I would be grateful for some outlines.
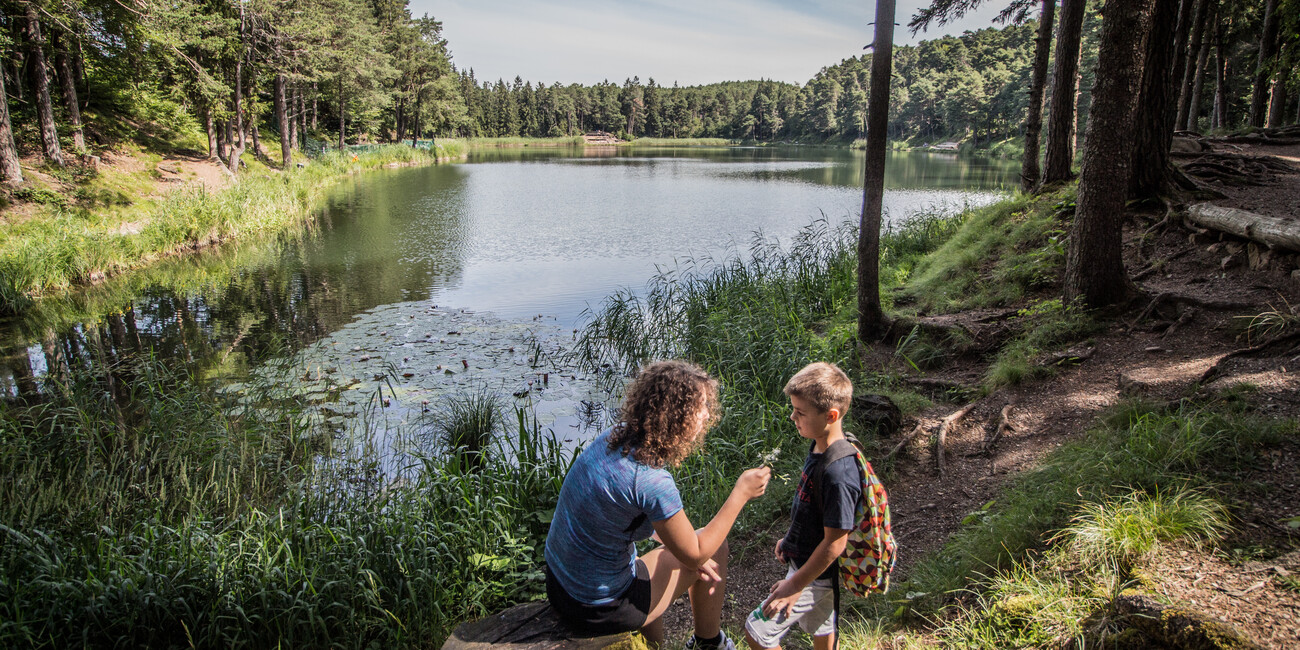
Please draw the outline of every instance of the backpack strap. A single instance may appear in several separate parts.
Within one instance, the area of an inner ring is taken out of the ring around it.
[[[857,439],[846,433],[844,439],[832,443],[821,455],[820,460],[813,466],[809,479],[809,489],[819,514],[824,513],[822,493],[820,488],[826,466],[843,458],[856,455],[858,451],[855,444]],[[816,442],[812,442],[810,446],[810,454],[814,452]]]
[[[821,456],[821,458],[813,467],[809,482],[809,488],[819,514],[824,512],[822,492],[820,488],[824,474],[824,468],[831,463],[850,456],[856,456],[858,452],[858,440],[851,434],[845,431],[845,438],[832,443]],[[833,564],[833,611],[835,630],[834,650],[838,650],[839,644],[839,617],[840,605],[839,582],[839,571],[837,566]],[[810,453],[814,453],[816,442],[810,444]]]

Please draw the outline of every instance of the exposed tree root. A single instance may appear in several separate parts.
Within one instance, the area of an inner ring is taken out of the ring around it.
[[[1147,306],[1130,324],[1130,328],[1136,327],[1140,323],[1148,318],[1158,309],[1165,304],[1188,305],[1208,310],[1237,310],[1253,308],[1259,306],[1254,303],[1231,301],[1208,300],[1171,292],[1163,292],[1156,295]]]
[[[997,426],[993,432],[983,443],[981,453],[988,454],[992,452],[995,446],[1005,432],[1014,430],[1014,426],[1010,421],[1010,413],[1014,406],[1014,403],[1007,403],[1001,410]]]
[[[1195,154],[1183,154],[1176,157],[1189,159],[1181,165],[1181,173],[1202,181],[1215,181],[1237,185],[1247,185],[1260,186],[1272,183],[1279,174],[1295,174],[1295,168],[1282,159],[1271,156],[1251,156],[1239,154],[1219,152],[1204,152]]]
[[[1294,331],[1273,337],[1257,345],[1232,351],[1223,356],[1204,372],[1198,381],[1197,385],[1203,385],[1217,376],[1221,370],[1224,363],[1234,358],[1254,355],[1280,344],[1293,342],[1300,340],[1300,331]]]
[[[1199,309],[1193,307],[1189,307],[1182,311],[1177,321],[1173,323],[1161,334],[1161,338],[1165,338],[1171,335],[1181,327],[1189,323],[1200,313]]]
[[[1190,246],[1158,260],[1152,261],[1147,268],[1133,275],[1131,279],[1135,282],[1142,280],[1164,269],[1167,264],[1172,261],[1184,256],[1192,251],[1196,250],[1196,246]]]
[[[920,421],[914,428],[897,443],[893,449],[884,456],[883,460],[887,460],[891,458],[908,445],[914,439],[925,432],[927,428],[924,421]]]
[[[966,415],[978,404],[978,400],[969,404],[943,419],[938,430],[936,445],[936,454],[939,477],[943,477],[945,473],[945,457],[944,453],[948,431],[962,418]]]

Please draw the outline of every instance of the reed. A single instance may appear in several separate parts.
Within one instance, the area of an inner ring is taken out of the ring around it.
[[[278,386],[253,387],[253,399],[234,401],[203,388],[154,360],[126,369],[85,368],[66,387],[47,386],[47,399],[36,405],[0,405],[0,591],[0,645],[7,647],[228,647],[233,646],[436,647],[453,624],[539,593],[540,542],[572,456],[518,412],[516,434],[485,449],[475,469],[460,455],[416,453],[420,469],[399,481],[380,475],[375,457],[329,454],[330,440]],[[118,397],[107,385],[112,372]]]

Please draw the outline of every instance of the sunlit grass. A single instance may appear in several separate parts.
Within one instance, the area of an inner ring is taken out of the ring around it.
[[[18,311],[30,303],[30,298],[145,265],[171,254],[226,241],[279,232],[310,214],[321,194],[345,175],[395,164],[433,162],[435,154],[427,150],[395,145],[360,154],[325,153],[302,169],[248,176],[230,187],[216,192],[192,185],[155,201],[139,194],[145,191],[139,180],[113,181],[121,175],[96,179],[87,187],[118,196],[134,195],[129,206],[104,211],[73,206],[48,206],[43,215],[0,229],[0,311]],[[449,149],[440,149],[437,156],[459,155],[462,145],[448,142]],[[123,222],[138,221],[132,229],[121,229]]]

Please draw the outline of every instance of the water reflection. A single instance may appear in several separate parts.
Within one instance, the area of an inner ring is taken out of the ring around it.
[[[745,249],[756,230],[782,240],[822,214],[834,222],[856,215],[861,200],[862,152],[808,147],[693,148],[526,148],[474,151],[468,164],[382,171],[347,180],[322,203],[319,220],[297,232],[168,261],[85,290],[42,300],[22,318],[0,323],[0,391],[12,396],[36,396],[42,375],[61,376],[94,360],[113,362],[144,351],[188,366],[204,377],[240,377],[262,359],[300,349],[337,331],[374,307],[413,301],[492,312],[504,318],[527,319],[546,314],[559,327],[574,327],[584,309],[620,287],[640,287],[660,266],[684,257],[717,258]],[[886,210],[896,219],[918,209],[953,208],[990,201],[1016,180],[1014,162],[943,155],[893,152],[887,166]]]

